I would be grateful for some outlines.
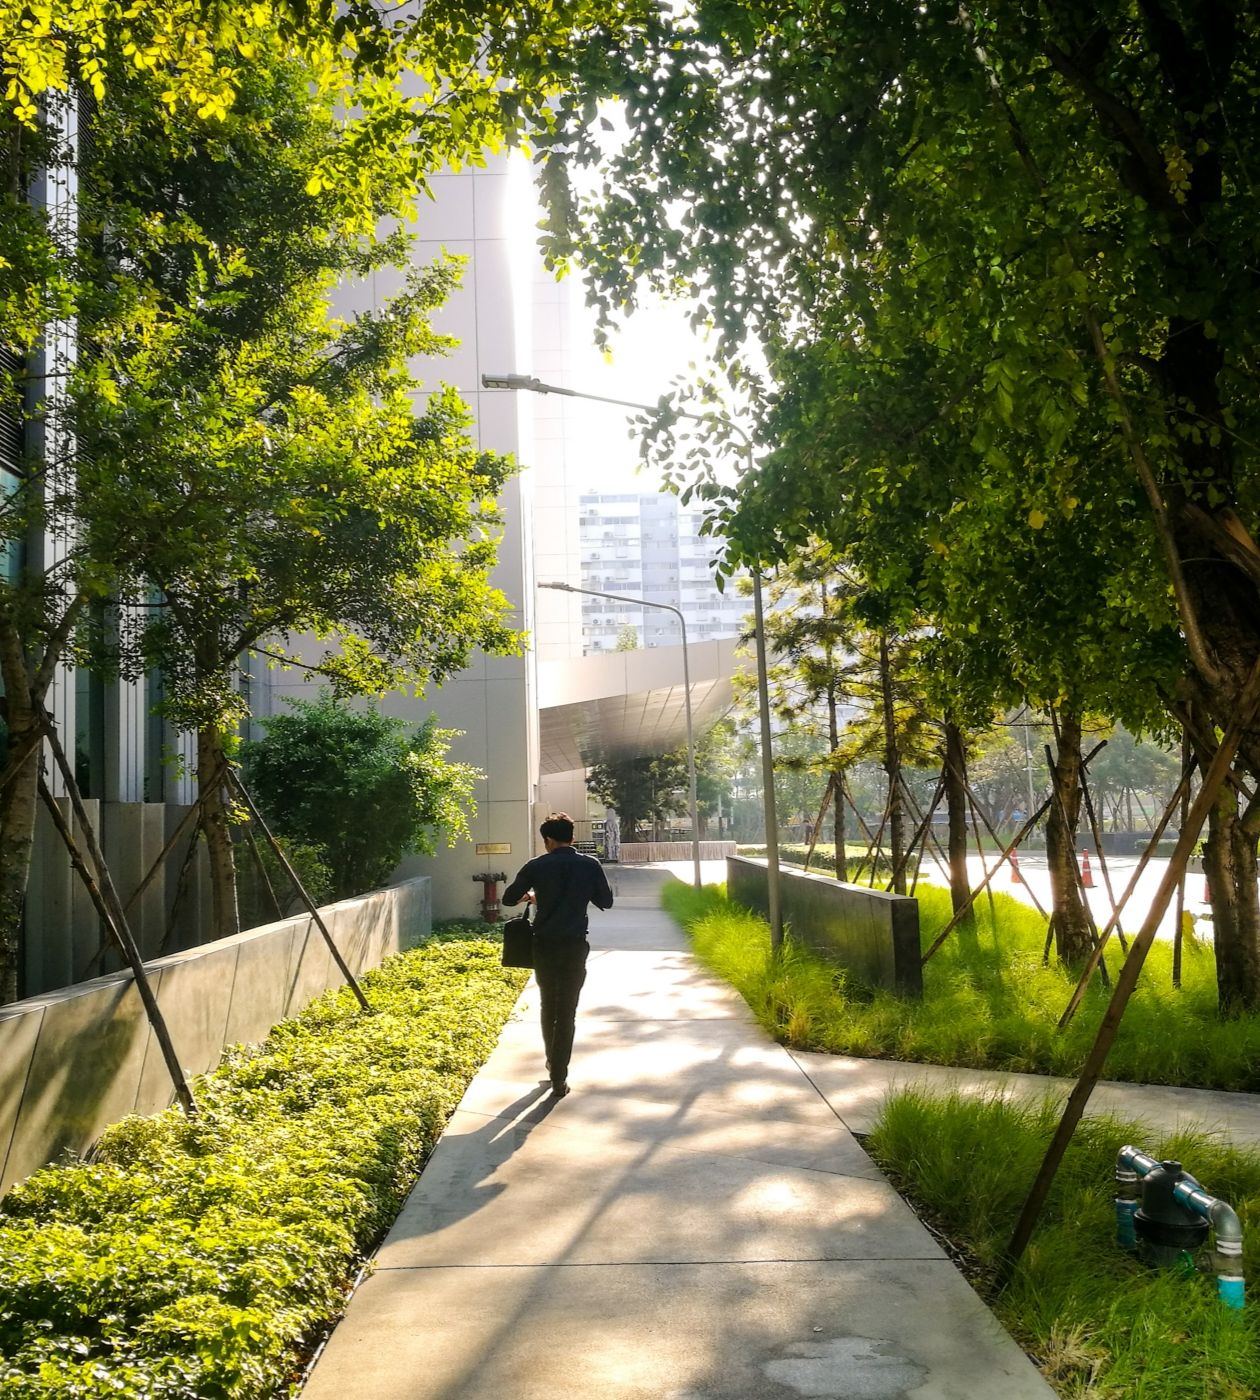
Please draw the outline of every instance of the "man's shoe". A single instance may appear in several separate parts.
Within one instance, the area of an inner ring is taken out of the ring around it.
[[[558,1082],[554,1080],[552,1082],[552,1093],[555,1098],[562,1098],[568,1095],[570,1091],[568,1084],[564,1081]]]

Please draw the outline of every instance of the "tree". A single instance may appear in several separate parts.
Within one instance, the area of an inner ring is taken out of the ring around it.
[[[450,762],[445,756],[457,731],[438,728],[433,716],[414,732],[402,721],[382,714],[374,707],[350,708],[325,691],[317,701],[290,700],[290,711],[262,719],[265,738],[242,747],[245,772],[265,817],[282,835],[320,850],[332,873],[334,898],[343,898],[369,890],[383,882],[406,853],[434,854],[439,835],[448,847],[468,837],[475,782],[484,775],[470,765]]]
[[[188,296],[173,307],[185,330],[205,311],[205,336],[180,367],[206,376],[217,349],[211,325],[233,302],[242,324],[275,267],[257,266],[251,237],[268,213],[309,230],[324,217],[336,238],[374,240],[385,190],[391,215],[409,217],[432,172],[485,161],[487,153],[553,124],[567,102],[588,100],[565,78],[583,72],[583,93],[602,84],[607,37],[637,23],[636,7],[609,7],[595,0],[544,0],[522,25],[517,6],[428,4],[411,18],[354,3],[332,14],[303,0],[128,2],[117,0],[0,0],[0,47],[6,75],[0,98],[0,412],[16,432],[43,445],[7,475],[0,538],[18,570],[0,581],[0,668],[16,775],[0,795],[0,999],[16,995],[17,948],[33,829],[37,775],[33,741],[57,666],[76,649],[81,620],[117,599],[111,561],[128,554],[126,532],[108,535],[105,561],[90,561],[76,532],[81,506],[63,387],[77,335],[90,356],[95,336],[108,340],[102,294],[147,345],[153,374],[160,349],[174,350],[171,304],[157,281],[145,282],[156,261],[180,266]],[[292,153],[283,206],[271,211],[226,199],[213,237],[207,234],[208,189],[200,190],[200,223],[186,212],[193,192],[184,175],[220,177],[264,152],[275,169]],[[70,191],[78,165],[105,159],[94,138],[124,109],[139,123],[118,122],[108,151],[128,196],[81,236]],[[296,66],[306,74],[311,105],[344,114],[318,141],[258,106],[259,85]],[[166,170],[145,223],[119,217],[143,212],[140,171]],[[122,289],[98,275],[113,255],[137,258]],[[449,403],[422,433],[440,441],[459,414]],[[30,197],[42,169],[63,197],[43,203]],[[83,423],[92,416],[81,374],[77,410]],[[148,406],[134,399],[136,436]],[[96,386],[108,396],[111,376],[104,370]],[[209,407],[200,426],[220,429]],[[292,288],[298,268],[289,264],[283,281]],[[219,368],[230,379],[229,350]]]
[[[842,708],[848,708],[855,696],[857,659],[853,653],[858,625],[853,610],[854,595],[861,588],[828,545],[818,541],[785,561],[769,585],[765,618],[767,652],[775,658],[768,675],[772,706],[779,721],[794,728],[825,724],[826,750],[822,761],[835,791],[831,805],[836,879],[847,880],[844,787],[844,768],[854,755],[841,752]],[[745,691],[746,702],[753,698],[750,684]]]
[[[702,838],[707,835],[709,823],[717,818],[719,822],[718,839],[722,836],[721,821],[732,819],[735,781],[743,756],[743,747],[736,722],[728,716],[718,721],[700,735],[696,742],[697,806]]]
[[[1244,132],[1254,129],[1260,24],[1235,10],[1117,4],[1097,8],[933,7],[804,12],[779,3],[738,10],[700,2],[685,27],[668,22],[627,56],[623,93],[630,138],[611,165],[606,194],[577,212],[605,308],[633,303],[636,278],[694,285],[732,353],[751,327],[766,345],[778,385],[773,404],[796,424],[799,440],[741,491],[741,545],[750,559],[767,558],[844,511],[873,556],[860,562],[876,584],[920,591],[920,564],[946,559],[928,614],[960,643],[982,623],[1033,629],[1019,665],[1006,665],[1000,704],[1069,702],[1069,717],[1096,709],[1140,727],[1162,700],[1198,703],[1207,730],[1225,728],[1260,649],[1254,448],[1256,196]],[[1106,620],[1106,628],[1068,648],[1048,637],[1056,612],[1060,631]],[[1222,990],[1225,1004],[1260,1001],[1259,980]],[[1255,905],[1254,858],[1239,865],[1247,906]],[[1260,727],[1244,737],[1244,762],[1256,772]],[[594,150],[575,130],[566,153],[580,163]],[[1253,854],[1260,809],[1242,815]],[[1012,601],[1052,579],[1054,607],[1040,594]],[[558,251],[572,247],[561,217],[554,220]],[[783,419],[765,427],[765,441],[783,442]]]
[[[592,765],[587,776],[587,789],[598,799],[616,810],[623,824],[623,839],[638,839],[637,828],[650,821],[653,840],[661,823],[687,810],[688,783],[685,751],[674,750],[660,755],[608,760]]]
[[[91,563],[123,601],[155,600],[134,632],[133,653],[164,672],[167,717],[198,734],[197,771],[212,875],[213,925],[221,937],[237,926],[233,854],[220,771],[245,708],[236,682],[238,657],[259,645],[283,659],[287,634],[310,631],[341,643],[319,666],[343,691],[368,692],[441,678],[461,665],[474,645],[497,652],[513,647],[502,597],[489,586],[497,519],[493,502],[511,464],[474,449],[468,412],[451,390],[438,390],[418,414],[408,360],[446,347],[428,321],[456,277],[448,262],[423,271],[386,308],[342,326],[329,315],[334,280],[402,261],[404,242],[357,235],[339,195],[314,200],[304,190],[310,165],[340,139],[337,117],[301,65],[258,63],[219,129],[194,135],[175,161],[157,139],[136,142],[155,106],[147,84],[116,82],[101,112],[93,154],[83,167],[83,220],[94,241],[98,294],[84,304],[80,324],[95,348],[72,379],[79,456],[73,502]],[[360,174],[379,194],[382,218],[396,206],[389,160]],[[170,241],[161,231],[178,221],[182,236]]]
[[[1142,741],[1118,724],[1109,734],[1107,746],[1090,767],[1091,792],[1101,822],[1105,822],[1108,804],[1114,813],[1113,824],[1129,831],[1150,831],[1178,785],[1181,766],[1178,757],[1160,744]]]

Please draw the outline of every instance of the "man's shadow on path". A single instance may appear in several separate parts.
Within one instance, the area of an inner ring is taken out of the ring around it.
[[[542,1123],[561,1101],[552,1094],[549,1081],[544,1080],[501,1109],[472,1132],[450,1132],[450,1126],[437,1145],[392,1232],[395,1237],[415,1238],[439,1231],[477,1213],[506,1189],[505,1184],[487,1180],[509,1159],[535,1127]],[[475,1110],[460,1110],[470,1116]]]

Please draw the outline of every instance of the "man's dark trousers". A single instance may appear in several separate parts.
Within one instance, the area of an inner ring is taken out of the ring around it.
[[[585,937],[536,935],[534,942],[534,969],[540,995],[541,1027],[550,1078],[555,1085],[566,1084],[575,1031],[575,1016],[581,990],[584,985],[589,944]]]

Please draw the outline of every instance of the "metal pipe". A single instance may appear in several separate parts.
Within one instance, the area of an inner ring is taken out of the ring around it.
[[[753,575],[753,587],[757,664],[757,679],[763,778],[763,810],[766,826],[768,911],[772,947],[776,952],[782,947],[783,935],[777,818],[768,682],[767,657],[761,577],[758,570]]]

